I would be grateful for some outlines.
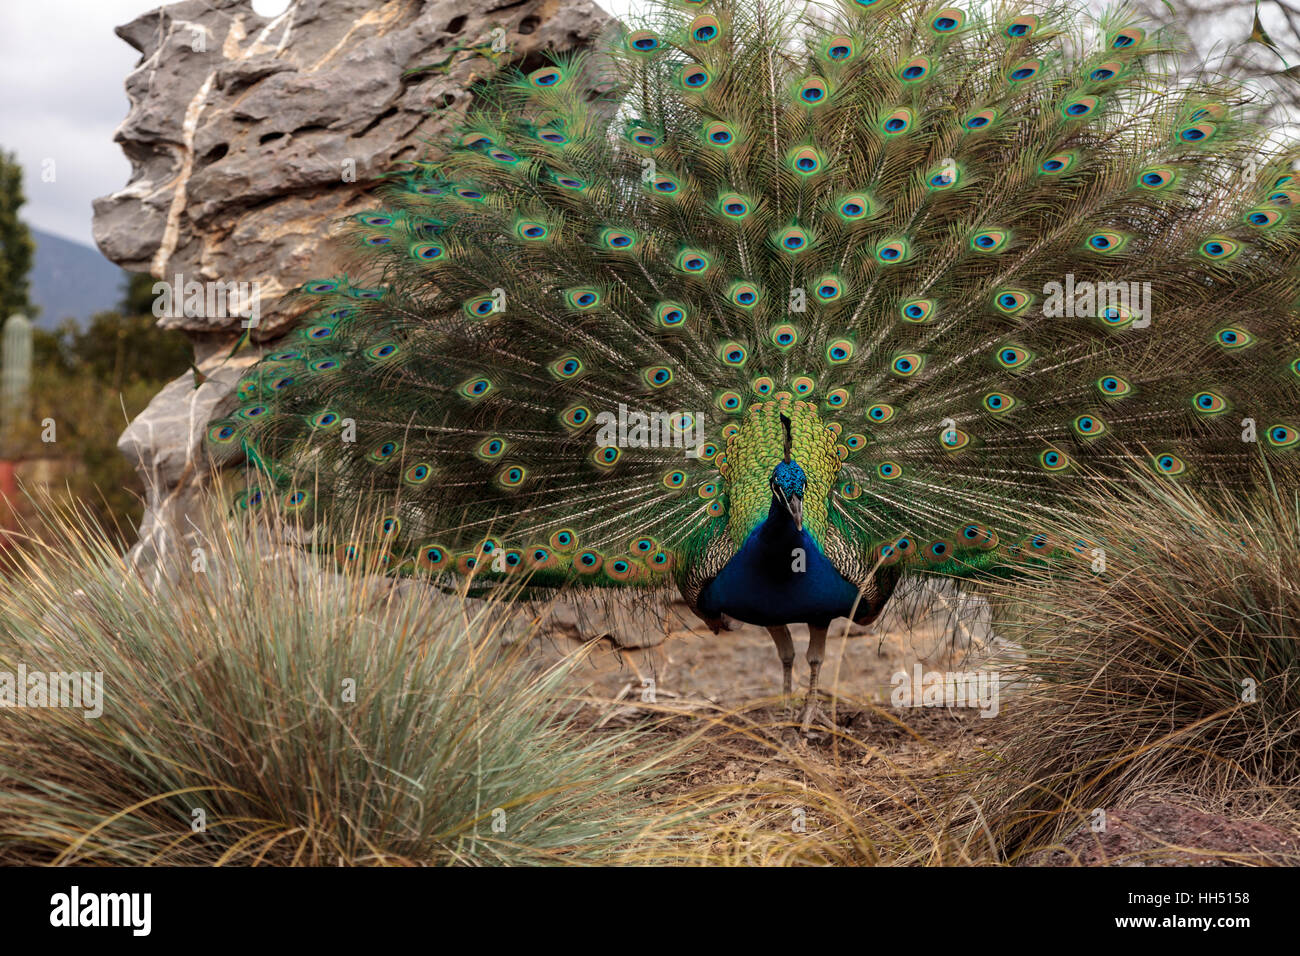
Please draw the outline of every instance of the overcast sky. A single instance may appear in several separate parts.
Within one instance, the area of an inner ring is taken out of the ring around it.
[[[136,52],[115,36],[112,29],[159,5],[157,0],[0,0],[0,147],[16,152],[23,167],[27,201],[23,217],[31,226],[91,245],[91,200],[124,187],[131,168],[112,136],[129,109],[122,82],[139,58]],[[640,5],[642,0],[597,0],[617,17]],[[257,11],[272,16],[287,7],[289,0],[250,0]],[[1245,22],[1229,32],[1235,37],[1248,30],[1250,4],[1245,2],[1238,12]],[[42,181],[43,163],[54,159],[55,181]]]

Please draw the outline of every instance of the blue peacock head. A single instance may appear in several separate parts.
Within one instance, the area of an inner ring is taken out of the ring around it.
[[[804,469],[791,457],[792,441],[791,421],[788,417],[782,413],[781,422],[785,432],[784,451],[783,460],[776,465],[770,478],[770,484],[774,500],[784,506],[789,513],[798,530],[802,530],[803,512],[803,500],[808,480]]]

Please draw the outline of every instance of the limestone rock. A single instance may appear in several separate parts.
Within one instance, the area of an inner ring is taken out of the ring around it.
[[[189,566],[192,548],[201,544],[204,535],[206,510],[201,497],[209,481],[208,463],[202,445],[208,421],[233,405],[233,389],[243,371],[257,358],[252,353],[225,361],[218,356],[199,369],[205,380],[196,388],[193,370],[165,386],[119,438],[118,447],[142,476],[146,491],[145,509],[138,540],[130,555],[134,566],[173,578],[178,568]]]
[[[254,337],[263,342],[284,332],[296,314],[276,304],[280,296],[309,277],[333,274],[342,268],[326,239],[337,218],[374,206],[369,194],[386,170],[419,154],[458,123],[470,103],[469,87],[508,62],[534,69],[546,50],[564,51],[588,44],[609,20],[590,0],[295,0],[284,14],[269,20],[255,14],[247,0],[184,0],[148,12],[116,30],[142,57],[125,83],[132,108],[115,136],[133,166],[128,185],[94,203],[94,235],[104,255],[125,268],[171,282],[248,283],[257,294],[261,316]],[[141,471],[148,489],[147,509],[133,557],[141,567],[166,565],[188,554],[195,537],[200,487],[206,479],[199,444],[203,429],[254,355],[221,365],[216,359],[240,333],[244,319],[229,308],[202,308],[163,317],[158,324],[187,331],[196,347],[196,363],[213,378],[196,390],[190,373],[167,386],[126,431],[118,445]]]
[[[105,255],[125,268],[165,279],[257,283],[263,316],[261,334],[271,337],[295,316],[273,308],[280,295],[311,276],[332,274],[340,265],[323,241],[336,218],[373,206],[367,194],[386,170],[425,151],[424,140],[441,136],[460,120],[471,99],[468,88],[497,69],[491,44],[509,48],[500,61],[540,65],[542,51],[571,49],[589,43],[609,20],[590,0],[489,0],[469,5],[456,0],[298,0],[273,21],[257,16],[246,0],[185,0],[145,13],[116,32],[143,55],[126,83],[132,109],[115,136],[134,167],[127,187],[95,202],[94,237]],[[237,316],[187,314],[164,318],[160,324],[193,332],[238,334]]]

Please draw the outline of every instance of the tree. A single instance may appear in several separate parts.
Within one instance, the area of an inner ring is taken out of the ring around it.
[[[1300,0],[1137,0],[1137,8],[1153,21],[1188,36],[1192,45],[1180,58],[1185,69],[1192,70],[1207,67],[1214,71],[1250,77],[1253,86],[1263,94],[1261,101],[1273,123],[1295,124],[1300,115]]]
[[[21,438],[20,457],[60,457],[77,465],[63,481],[65,488],[103,523],[127,532],[140,520],[142,483],[115,444],[127,421],[140,413],[162,386],[186,372],[194,358],[190,344],[183,332],[157,329],[152,311],[154,280],[146,275],[130,275],[122,301],[116,310],[97,313],[83,330],[71,319],[52,332],[36,329],[33,341],[34,368],[30,413]],[[43,435],[46,420],[56,423],[57,441],[51,445]]]
[[[29,298],[29,274],[32,264],[35,247],[28,228],[18,217],[18,210],[25,202],[22,187],[22,170],[12,154],[0,150],[0,323],[12,313],[22,313],[31,318],[33,308]]]

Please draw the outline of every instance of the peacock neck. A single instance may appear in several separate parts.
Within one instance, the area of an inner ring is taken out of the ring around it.
[[[807,402],[784,399],[752,405],[745,419],[728,441],[724,464],[720,468],[726,485],[728,508],[728,531],[736,548],[741,548],[758,528],[771,518],[770,510],[763,505],[771,499],[770,478],[774,465],[782,459],[784,436],[780,415],[785,414],[792,420],[793,440],[792,457],[801,465],[808,477],[803,502],[804,527],[810,538],[820,545],[825,541],[829,520],[829,496],[841,463],[837,450],[838,437],[819,417],[816,406]]]
[[[792,549],[801,546],[813,538],[807,531],[796,526],[784,504],[773,495],[765,518],[750,537],[751,543],[755,545],[763,556],[770,556],[775,560],[783,560],[789,564]]]
[[[719,574],[700,591],[697,608],[708,617],[726,616],[761,626],[802,622],[825,627],[833,618],[849,614],[857,597],[857,588],[845,580],[825,555],[819,542],[811,535],[806,525],[798,528],[783,503],[772,496],[767,512]]]

